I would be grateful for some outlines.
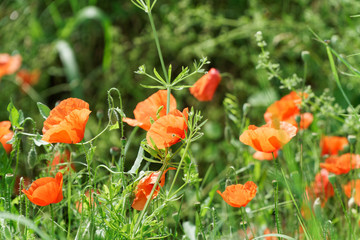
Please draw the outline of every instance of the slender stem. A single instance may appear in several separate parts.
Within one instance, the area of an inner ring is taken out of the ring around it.
[[[274,196],[275,214],[275,219],[277,231],[277,233],[281,234],[281,229],[279,216],[278,209],[278,175],[279,163],[277,158],[275,158],[274,153],[272,153],[273,159],[275,162],[275,174],[276,178],[273,182],[274,189],[275,191]]]
[[[48,205],[50,206],[51,217],[52,223],[51,225],[52,229],[52,236],[56,237],[55,236],[54,225],[54,214],[52,204]]]
[[[179,164],[177,168],[177,170],[174,178],[172,182],[171,186],[169,190],[169,194],[170,194],[173,188],[179,173],[181,169],[182,164],[188,151],[189,146],[190,146],[191,139],[190,137],[187,141],[187,145],[186,146],[183,154]]]
[[[68,226],[67,239],[72,239],[70,238],[71,228],[71,189],[72,185],[71,170],[71,154],[68,163],[68,190],[67,198],[68,210]]]
[[[170,97],[171,93],[170,80],[167,74],[167,73],[164,62],[160,46],[160,44],[155,26],[151,12],[151,10],[147,11],[148,15],[153,33],[157,49],[163,72],[165,79],[167,83],[167,106],[166,110],[167,114],[169,113],[170,109]],[[149,8],[150,10],[150,6],[148,6]]]

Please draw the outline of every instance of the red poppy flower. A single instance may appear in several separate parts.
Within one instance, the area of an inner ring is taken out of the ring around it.
[[[151,123],[150,119],[157,120],[157,112],[162,105],[163,109],[159,113],[159,117],[162,117],[166,115],[167,101],[167,90],[160,90],[148,98],[142,102],[138,103],[134,111],[135,119],[125,118],[122,120],[131,126],[138,126],[142,128],[147,131],[151,128]],[[176,109],[176,101],[172,94],[170,97],[170,112]]]
[[[214,68],[211,68],[209,72],[201,77],[190,89],[190,93],[196,98],[200,101],[211,101],[216,90],[221,80],[221,76],[218,70]]]
[[[0,142],[4,148],[7,153],[10,153],[12,149],[12,145],[7,143],[8,141],[12,139],[13,135],[13,132],[10,130],[11,126],[11,122],[9,121],[3,121],[1,122],[0,123]]]
[[[16,74],[17,80],[21,85],[21,88],[25,91],[27,91],[29,87],[29,86],[36,85],[38,82],[40,76],[40,72],[39,70],[35,70],[31,72],[27,71],[29,70],[22,69]]]
[[[322,150],[321,155],[337,155],[339,151],[343,150],[345,146],[349,145],[348,144],[348,141],[346,137],[330,136],[324,136],[321,138],[320,145],[320,146]]]
[[[245,185],[239,184],[227,186],[224,192],[222,194],[218,189],[217,191],[222,197],[226,203],[233,207],[244,207],[255,197],[257,190],[257,186],[254,182],[250,181],[249,181],[244,184]]]
[[[159,149],[163,149],[171,146],[175,144],[185,138],[185,132],[187,128],[188,108],[185,108],[182,113],[176,109],[167,115],[160,118],[153,123],[150,128],[147,134],[146,138],[149,145],[153,147],[153,142],[157,147]]]
[[[360,206],[360,179],[359,179],[348,182],[345,186],[344,184],[343,188],[344,192],[347,197],[350,198],[353,194],[353,189],[355,189],[354,194],[354,200],[356,204]]]
[[[334,190],[332,185],[329,181],[328,177],[329,173],[326,169],[321,169],[320,173],[316,174],[314,182],[308,188],[307,186],[306,191],[308,194],[312,199],[319,198],[320,198],[321,202],[321,206],[324,207],[327,201],[330,197],[334,196]]]
[[[331,172],[338,175],[347,173],[352,169],[356,169],[360,168],[360,155],[347,153],[340,156],[341,157],[336,156],[332,156],[326,159],[324,163],[320,163],[320,168],[324,168],[330,172]]]
[[[277,152],[279,151],[276,151],[272,153],[268,153],[257,151],[253,154],[253,158],[261,161],[264,160],[265,160],[269,161],[274,159],[274,156],[276,159],[278,154]]]
[[[88,204],[93,205],[93,207],[96,207],[96,203],[94,201],[94,196],[93,198],[94,191],[92,188],[92,193],[90,196],[90,191],[87,191],[85,192],[86,200]],[[75,202],[76,208],[80,214],[81,213],[82,213],[83,206],[83,202],[81,201],[77,201]],[[97,189],[96,194],[100,194],[100,193]]]
[[[313,115],[310,113],[306,113],[300,114],[300,110],[299,106],[302,100],[302,94],[306,99],[308,95],[305,93],[297,93],[293,90],[291,93],[285,96],[268,107],[264,115],[265,122],[274,121],[283,121],[288,122],[292,124],[297,127],[299,126],[295,120],[297,116],[300,116],[300,128],[305,129],[309,127],[313,120]]]
[[[54,172],[57,167],[58,164],[67,163],[70,161],[70,154],[71,154],[69,150],[65,150],[63,153],[57,152],[54,157],[54,159],[49,163],[51,163],[51,167],[50,171],[53,172]],[[66,168],[66,171],[70,171],[69,170],[68,164],[64,165],[60,165],[58,169],[60,170]],[[75,171],[75,167],[74,164],[71,164],[71,168]]]
[[[258,151],[269,153],[279,150],[282,146],[289,142],[296,134],[297,128],[291,124],[286,122],[280,122],[279,126],[275,126],[274,127],[275,123],[270,122],[260,127],[257,127],[253,125],[250,125],[247,130],[242,133],[240,137],[241,142],[252,147]]]
[[[61,101],[55,108],[51,110],[49,117],[45,120],[43,130],[43,136],[42,140],[51,143],[70,143],[68,144],[79,143],[83,139],[84,135],[85,127],[91,112],[89,109],[89,104],[84,101],[80,99],[74,98],[68,98],[68,99]]]
[[[46,206],[52,203],[56,203],[60,202],[63,198],[62,190],[63,180],[63,175],[59,172],[58,172],[55,177],[56,178],[46,177],[38,179],[33,182],[28,190],[23,189],[22,191],[28,198],[31,202],[39,206]]]
[[[160,171],[156,171],[158,172],[154,172],[149,175],[142,178],[139,182],[136,188],[135,193],[135,198],[132,204],[132,207],[137,210],[142,211],[147,201],[150,196],[152,189],[160,173]],[[165,175],[168,170],[175,170],[175,168],[170,167],[164,171],[162,177],[161,175],[160,181],[152,197],[152,199],[156,198],[160,190],[160,186],[163,187],[165,183]]]
[[[22,59],[20,55],[17,55],[11,56],[8,54],[0,54],[0,81],[2,77],[2,76],[7,75],[13,74],[14,73],[20,68]]]

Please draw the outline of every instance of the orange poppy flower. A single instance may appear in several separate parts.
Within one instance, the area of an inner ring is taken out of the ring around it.
[[[86,191],[85,194],[87,203],[91,205],[93,205],[93,207],[96,207],[96,203],[94,201],[94,196],[93,198],[94,191],[92,188],[92,193],[90,196],[90,191]],[[81,212],[82,214],[83,203],[82,201],[77,201],[75,202],[76,208],[80,214]],[[97,189],[96,194],[100,194],[100,193]]]
[[[297,116],[300,116],[300,128],[305,129],[309,127],[313,120],[313,115],[310,113],[306,113],[300,114],[300,110],[299,106],[302,100],[302,94],[306,99],[308,95],[305,93],[299,93],[292,91],[291,93],[285,96],[268,107],[264,115],[265,122],[274,121],[272,120],[279,121],[283,121],[288,122],[292,124],[297,127],[299,126],[295,120]]]
[[[10,153],[12,149],[12,144],[8,144],[7,142],[12,139],[13,136],[13,132],[10,130],[11,126],[11,122],[9,121],[4,121],[0,122],[0,142],[7,153]]]
[[[320,198],[321,202],[321,206],[324,207],[327,201],[330,197],[334,196],[334,190],[332,185],[329,181],[328,177],[329,173],[326,169],[321,169],[320,173],[316,174],[314,182],[308,188],[307,186],[306,191],[308,194],[312,199],[319,198]]]
[[[190,89],[190,93],[196,98],[200,101],[211,101],[216,90],[221,80],[221,76],[218,70],[214,68],[211,68],[209,72],[201,77]]]
[[[31,72],[27,71],[29,70],[22,69],[16,74],[17,80],[21,85],[21,88],[26,92],[31,84],[31,86],[37,84],[40,76],[40,72],[39,70],[35,70]]]
[[[275,231],[270,231],[270,229],[268,228],[266,228],[263,233],[265,235],[270,234],[274,234],[278,232]],[[278,239],[277,237],[269,236],[264,238],[266,240],[278,240]]]
[[[268,161],[273,160],[274,157],[277,158],[278,153],[277,152],[279,151],[276,151],[272,153],[268,153],[257,151],[253,154],[253,158],[261,161],[263,160],[267,160]],[[273,155],[274,153],[274,156]]]
[[[360,206],[360,179],[359,179],[348,182],[345,186],[344,184],[343,188],[344,192],[347,197],[350,198],[352,196],[353,190],[355,187],[354,195],[355,193],[354,199],[355,203]]]
[[[68,144],[79,143],[83,139],[84,135],[85,127],[91,112],[89,109],[89,104],[84,101],[80,99],[74,98],[68,98],[68,99],[61,101],[55,108],[50,111],[49,117],[45,120],[43,130],[43,136],[42,140],[51,143],[70,143]]]
[[[51,167],[50,172],[54,172],[57,167],[58,164],[67,163],[70,161],[70,154],[71,154],[69,150],[65,150],[63,153],[57,152],[54,157],[54,159],[49,163],[51,163]],[[60,170],[66,168],[66,171],[69,171],[69,168],[67,164],[66,165],[62,165],[57,168]],[[75,167],[74,164],[71,164],[71,168],[75,171]]]
[[[13,74],[14,73],[20,68],[22,59],[20,55],[16,54],[18,55],[11,56],[8,54],[0,54],[0,81],[2,77],[2,76],[7,75]]]
[[[320,168],[324,168],[330,172],[331,172],[338,175],[347,173],[352,169],[356,169],[360,168],[360,155],[347,153],[340,156],[341,157],[336,156],[332,156],[326,159],[324,163],[320,163]]]
[[[322,150],[321,155],[337,155],[339,151],[343,150],[345,146],[349,145],[348,144],[348,141],[346,137],[330,136],[324,136],[321,138],[320,145],[320,146]]]
[[[138,126],[142,128],[147,131],[151,128],[151,123],[150,119],[157,120],[157,116],[156,113],[162,105],[163,109],[159,113],[159,117],[166,116],[167,98],[167,90],[160,90],[148,98],[142,102],[138,103],[134,111],[135,119],[125,118],[122,120],[131,126]],[[176,109],[176,101],[172,94],[170,96],[170,112]]]
[[[171,146],[175,144],[185,138],[185,131],[187,130],[188,108],[185,108],[182,113],[176,109],[167,115],[160,118],[153,123],[148,131],[146,136],[147,142],[152,147],[154,142],[158,149],[163,149]]]
[[[275,123],[270,122],[260,127],[257,127],[253,125],[250,125],[247,130],[242,133],[240,137],[241,142],[252,147],[257,151],[269,153],[279,150],[282,146],[289,142],[296,134],[297,128],[291,124],[286,122],[280,122],[278,127]]]
[[[244,207],[255,197],[257,190],[257,186],[254,182],[250,181],[249,181],[244,184],[244,185],[240,184],[232,185],[227,186],[224,192],[222,193],[218,190],[217,189],[217,193],[219,193],[226,203],[233,207]]]
[[[142,178],[139,182],[136,188],[135,193],[135,198],[132,204],[132,207],[137,210],[142,211],[147,201],[150,196],[152,189],[160,173],[160,171],[156,171],[158,172],[153,172],[149,175]],[[156,198],[160,190],[160,187],[163,187],[165,183],[165,175],[168,170],[175,170],[175,168],[170,167],[164,171],[162,176],[161,177],[158,185],[152,197],[152,199]]]
[[[63,180],[63,176],[61,172],[58,172],[55,177],[56,178],[46,177],[38,179],[33,182],[28,190],[23,189],[22,191],[28,198],[31,202],[39,206],[46,206],[52,203],[56,203],[60,202],[63,198],[62,190]]]

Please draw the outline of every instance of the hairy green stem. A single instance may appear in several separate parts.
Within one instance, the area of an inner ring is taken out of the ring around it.
[[[278,209],[278,169],[280,168],[279,163],[277,158],[275,158],[274,153],[272,153],[273,159],[275,162],[275,174],[276,178],[274,183],[273,181],[274,189],[274,196],[275,214],[275,219],[277,231],[277,233],[281,234],[281,229],[279,216]]]

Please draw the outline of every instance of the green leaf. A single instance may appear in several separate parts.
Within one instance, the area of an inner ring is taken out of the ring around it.
[[[7,111],[9,112],[9,118],[12,125],[12,126],[19,127],[20,127],[19,121],[20,117],[20,113],[19,112],[15,107],[13,104],[12,99],[7,107]]]
[[[117,122],[111,126],[110,126],[109,130],[111,130],[109,131],[119,129],[119,122]]]
[[[7,154],[5,150],[2,145],[1,143],[0,145],[0,175],[3,175],[9,172],[8,169],[9,171],[10,164],[8,164],[9,158],[8,160]]]
[[[136,174],[138,170],[140,167],[141,163],[143,160],[144,149],[140,146],[139,149],[138,154],[134,163],[132,167],[128,172],[128,173],[132,174]]]
[[[38,134],[37,135],[34,139],[33,137],[33,140],[35,145],[39,147],[43,145],[47,145],[51,144],[47,142],[42,140],[42,135]]]
[[[48,119],[47,118],[50,114],[50,109],[44,104],[40,102],[37,102],[37,104],[39,111],[41,115],[44,119]]]
[[[153,71],[155,75],[161,82],[166,83],[164,80],[157,71],[155,67],[153,70]]]

